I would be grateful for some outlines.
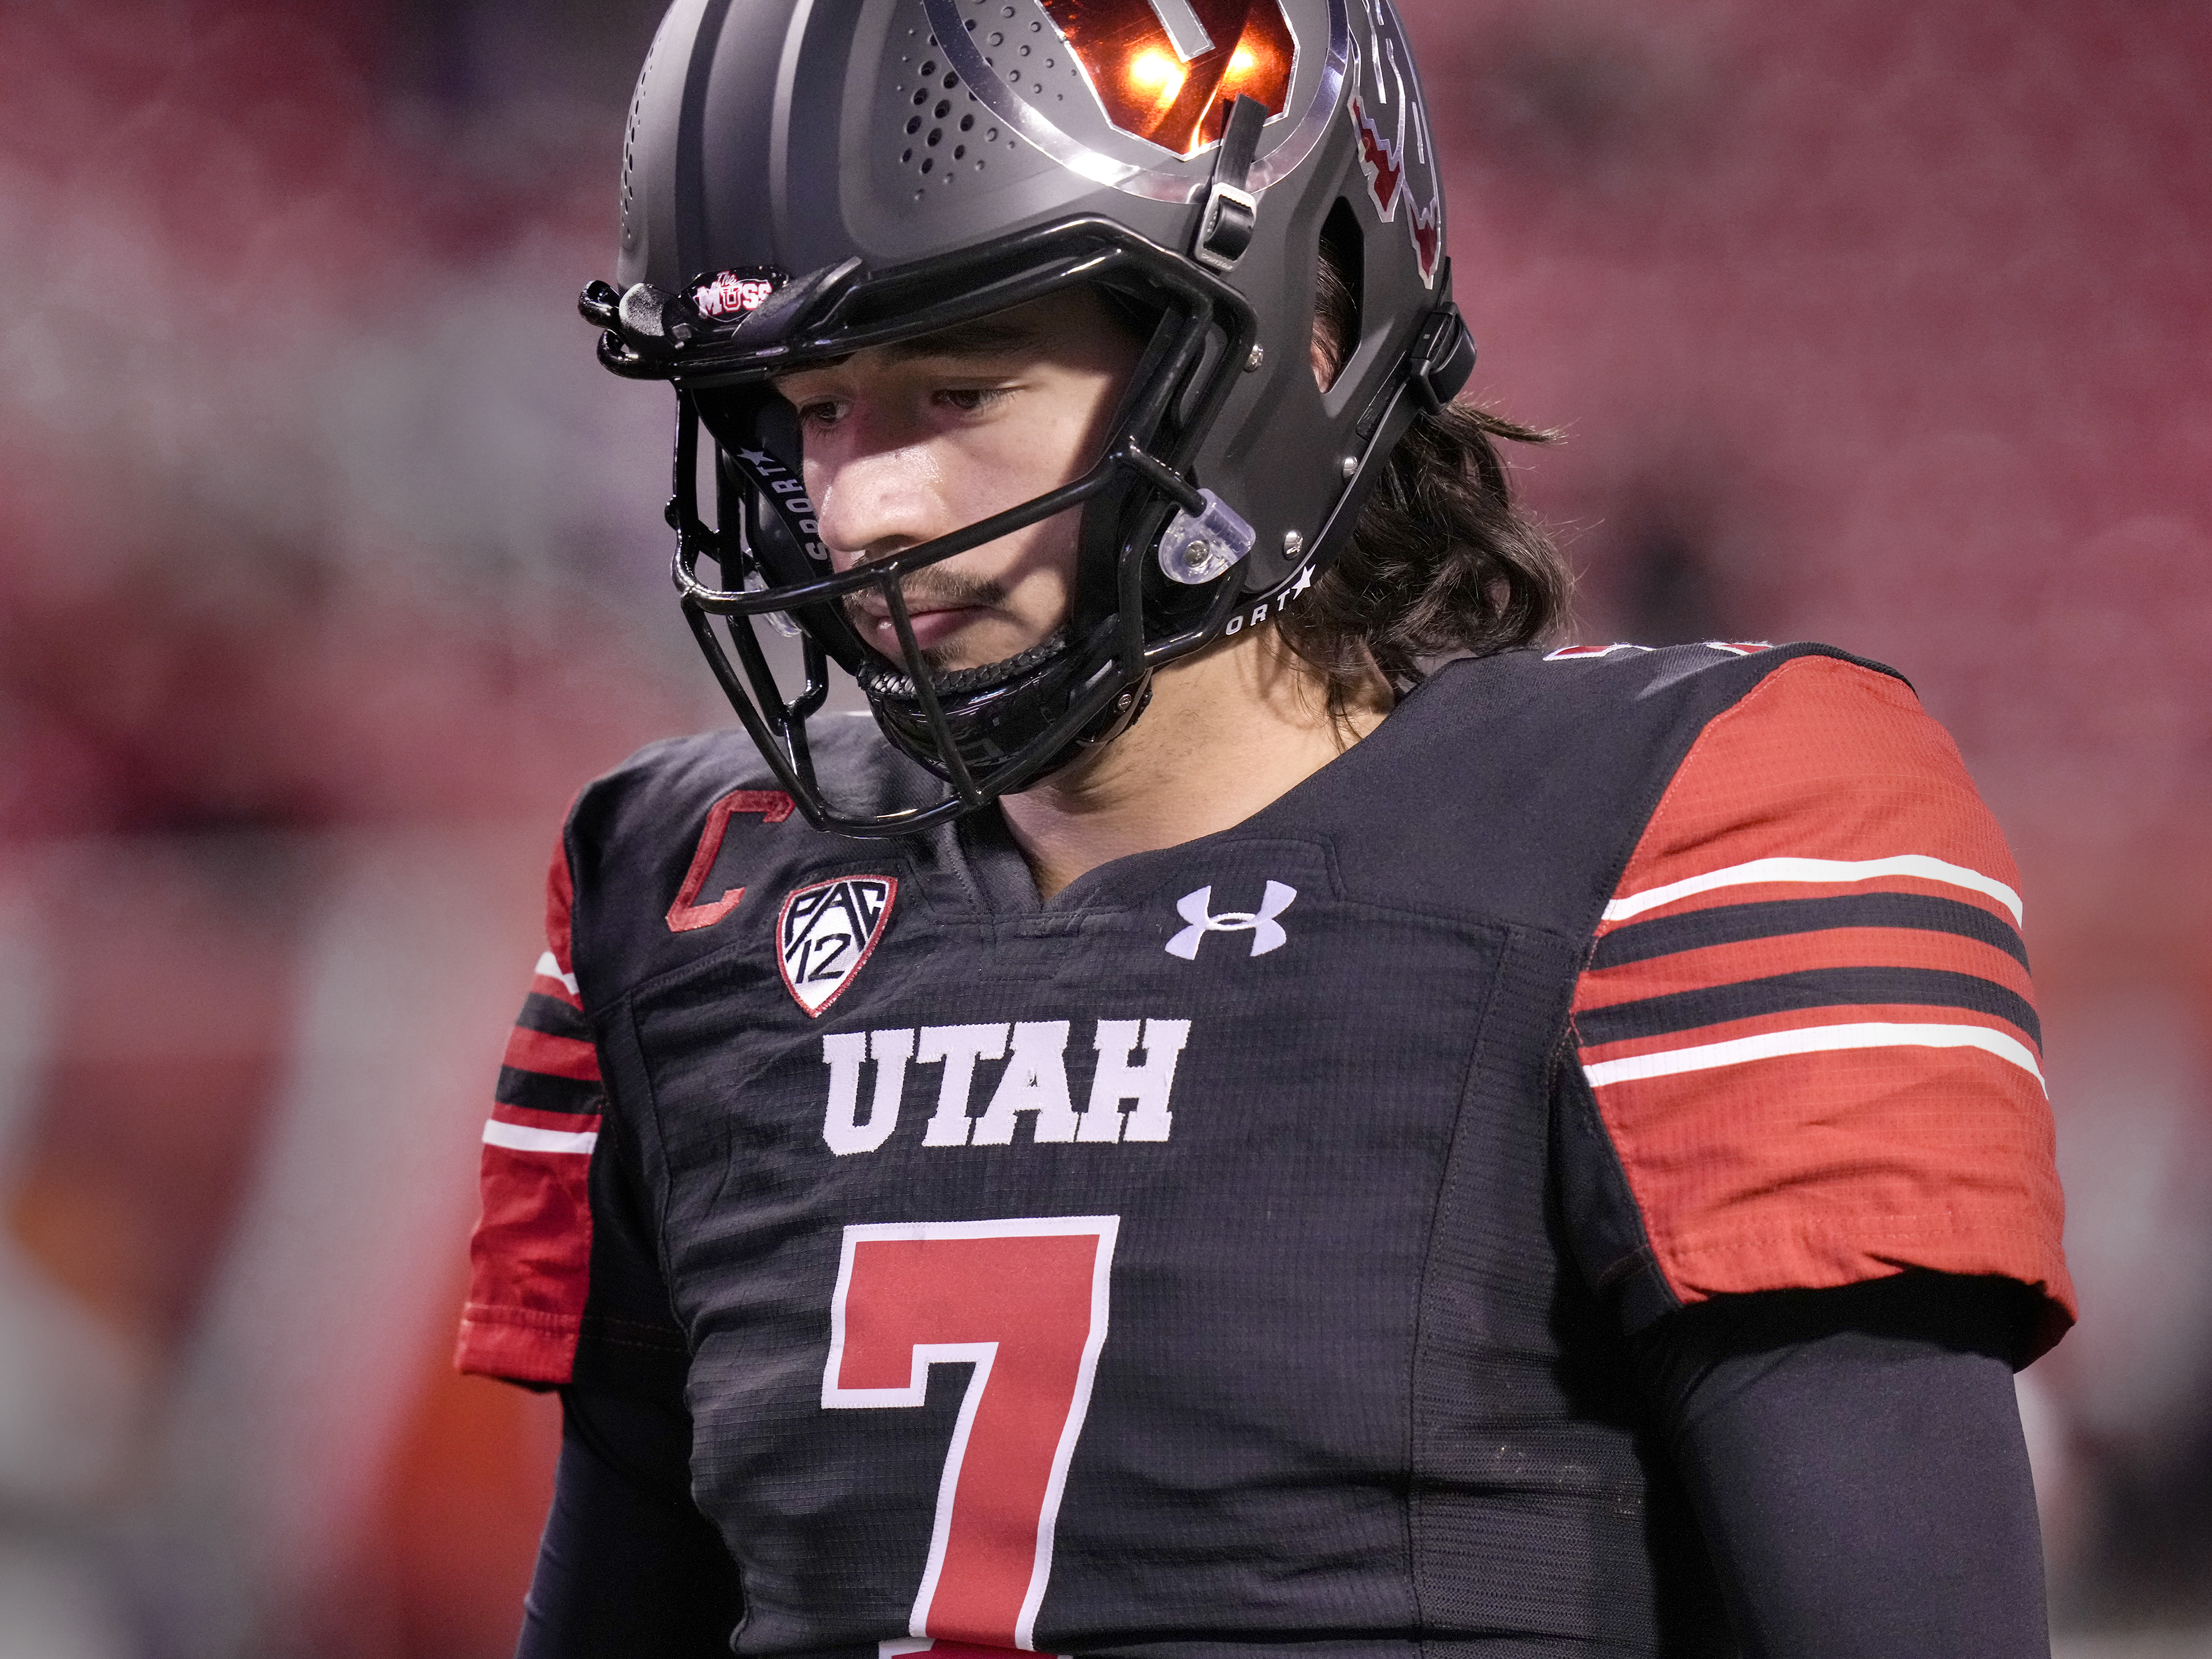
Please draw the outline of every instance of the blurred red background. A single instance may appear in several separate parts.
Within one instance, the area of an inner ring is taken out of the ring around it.
[[[0,21],[0,244],[9,284],[0,398],[0,1654],[477,1659],[510,1650],[558,1431],[552,1402],[446,1370],[483,1100],[530,962],[543,850],[574,787],[649,737],[726,719],[665,594],[665,395],[601,374],[573,295],[609,268],[621,118],[659,9],[647,0],[15,1]],[[2027,0],[2013,7],[1734,0],[1407,0],[1448,178],[1457,292],[1484,345],[1473,395],[1567,436],[1520,471],[1582,570],[1584,639],[1823,638],[1900,666],[1956,735],[2026,872],[2083,1324],[2022,1382],[2065,1654],[2212,1654],[2212,13],[2195,0]]]

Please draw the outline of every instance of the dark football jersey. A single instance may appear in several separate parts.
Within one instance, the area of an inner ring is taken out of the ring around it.
[[[1898,678],[1820,647],[1516,653],[1447,667],[1354,749],[1234,830],[1101,866],[1045,902],[994,813],[904,842],[848,840],[810,830],[736,733],[658,744],[585,792],[554,862],[550,938],[484,1137],[484,1205],[459,1363],[519,1381],[683,1389],[694,1421],[693,1490],[742,1570],[742,1653],[866,1656],[983,1648],[1197,1659],[1277,1645],[1321,1656],[1697,1651],[1712,1607],[1698,1540],[1627,1375],[1625,1335],[1685,1304],[1732,1291],[1841,1285],[1917,1267],[2014,1278],[2043,1291],[2052,1340],[2071,1310],[2014,872],[1950,744]],[[826,763],[893,792],[915,785],[859,720]]]

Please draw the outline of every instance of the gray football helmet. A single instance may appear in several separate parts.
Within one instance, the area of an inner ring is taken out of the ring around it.
[[[623,151],[619,283],[593,283],[580,301],[609,369],[676,387],[675,577],[689,624],[742,720],[799,807],[817,824],[858,835],[904,833],[981,805],[1115,735],[1142,711],[1154,669],[1293,605],[1345,543],[1389,452],[1418,412],[1450,400],[1473,370],[1474,346],[1450,299],[1440,181],[1411,50],[1386,0],[678,0],[663,21],[637,85]],[[1102,456],[1077,480],[964,529],[836,574],[803,490],[796,421],[767,376],[965,322],[1079,283],[1097,287],[1150,337]],[[1075,506],[1081,508],[1078,600],[1063,631],[1042,647],[983,669],[933,672],[916,648],[898,586],[901,576]],[[935,803],[888,811],[823,798],[806,739],[834,662],[858,678],[885,734],[947,786]],[[1322,250],[1350,286],[1354,319],[1333,382],[1320,388],[1309,361]],[[900,664],[868,649],[846,618],[844,595],[878,589],[905,647]],[[753,630],[762,620],[800,634],[805,684],[781,687]],[[712,524],[700,508],[702,427],[711,444]]]

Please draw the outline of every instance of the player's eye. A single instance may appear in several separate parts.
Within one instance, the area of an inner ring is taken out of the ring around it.
[[[796,415],[802,427],[825,428],[837,424],[848,412],[848,404],[843,400],[824,398],[796,401]]]
[[[941,388],[934,394],[939,403],[963,413],[977,413],[1001,401],[1010,395],[1011,388],[995,387]]]

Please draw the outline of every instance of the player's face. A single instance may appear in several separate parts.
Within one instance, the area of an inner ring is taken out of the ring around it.
[[[864,349],[839,362],[776,378],[774,386],[798,410],[807,493],[817,507],[821,536],[840,572],[957,530],[1075,479],[1094,462],[1141,344],[1090,290],[1076,290],[915,341]],[[1079,509],[1073,509],[911,574],[902,585],[916,640],[933,668],[955,671],[1001,661],[1042,642],[1068,617],[1075,590]],[[896,662],[900,647],[884,598],[870,589],[847,601],[856,626],[871,646]]]

